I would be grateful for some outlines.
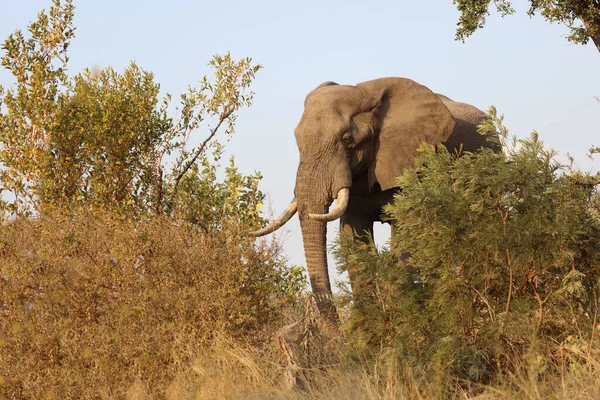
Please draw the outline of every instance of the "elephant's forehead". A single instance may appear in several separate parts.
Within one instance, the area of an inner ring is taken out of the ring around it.
[[[360,104],[361,98],[361,93],[358,88],[351,86],[327,86],[315,90],[308,95],[306,101],[306,108],[314,110],[336,110],[340,111],[346,108],[356,108]]]

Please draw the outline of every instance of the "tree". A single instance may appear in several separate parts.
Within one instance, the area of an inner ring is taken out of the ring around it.
[[[0,178],[4,191],[9,193],[4,202],[5,215],[33,215],[57,208],[70,209],[77,206],[96,206],[118,209],[131,215],[154,214],[181,215],[178,210],[200,203],[208,209],[221,207],[215,201],[241,202],[252,211],[229,208],[238,217],[258,225],[259,218],[254,218],[263,196],[257,188],[259,175],[244,176],[238,173],[233,163],[226,172],[227,196],[197,190],[198,186],[215,187],[217,159],[206,156],[213,152],[222,153],[222,146],[217,139],[222,131],[227,139],[234,133],[237,110],[252,104],[254,94],[249,88],[260,65],[253,64],[250,57],[235,61],[230,54],[214,56],[209,64],[215,71],[212,78],[202,77],[198,87],[191,87],[182,95],[174,116],[170,116],[171,95],[159,97],[160,87],[152,74],[132,63],[120,74],[110,67],[95,73],[87,69],[71,78],[67,73],[67,51],[76,31],[73,24],[74,8],[71,0],[54,0],[47,15],[43,10],[28,28],[29,36],[18,30],[3,43],[2,65],[12,73],[16,81],[15,86],[6,90],[0,86]],[[217,215],[208,213],[216,219],[206,224],[218,224]]]
[[[557,22],[562,23],[570,29],[570,34],[566,37],[571,43],[586,44],[591,38],[600,52],[600,0],[529,0],[529,5],[528,15],[533,16],[538,12],[550,23]],[[461,13],[455,39],[463,41],[477,30],[485,25],[486,17],[489,13],[489,6],[492,1],[503,17],[515,13],[511,0],[452,0]]]

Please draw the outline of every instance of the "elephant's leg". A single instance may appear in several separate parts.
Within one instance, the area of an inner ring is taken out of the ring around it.
[[[382,222],[383,210],[384,206],[392,202],[394,194],[397,189],[391,189],[386,191],[365,195],[355,194],[351,195],[349,204],[346,213],[340,218],[341,226],[341,231],[353,237],[355,243],[366,244],[373,240],[373,226],[376,221]],[[363,271],[359,271],[356,266],[350,266],[348,271],[353,294],[355,300],[360,297],[365,298],[372,298],[375,292],[375,288],[372,280],[365,276],[358,278],[358,275]],[[395,222],[386,220],[385,222],[395,223]],[[392,233],[394,228],[392,225]],[[362,285],[358,283],[362,281]]]
[[[367,244],[373,240],[373,221],[361,215],[351,215],[345,214],[340,221],[340,229],[343,233],[351,236],[355,243]],[[352,270],[349,271],[351,283],[354,287],[353,273]]]
[[[367,245],[373,240],[373,227],[374,221],[371,216],[364,212],[365,209],[361,203],[364,198],[355,198],[350,199],[350,204],[347,211],[340,219],[340,231],[352,237],[354,242],[358,244]],[[348,270],[352,290],[355,300],[363,293],[370,293],[370,280],[360,279],[358,277],[359,272],[356,266],[350,266]],[[363,281],[363,286],[358,282]]]
[[[395,220],[386,220],[385,222],[390,224],[390,228],[391,232],[390,237],[390,249],[397,254],[402,262],[404,262],[408,259],[409,255],[408,253],[400,253],[396,245],[398,238],[398,232],[397,232],[399,221]],[[397,190],[398,189],[392,189],[381,193],[377,199],[378,203],[378,207],[383,208],[384,206],[393,202],[393,197]]]

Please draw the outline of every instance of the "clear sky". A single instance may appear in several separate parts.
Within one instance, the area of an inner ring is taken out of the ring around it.
[[[256,96],[254,105],[240,113],[235,136],[226,147],[244,174],[259,170],[264,176],[261,187],[277,215],[292,199],[298,156],[293,130],[301,115],[306,94],[324,81],[331,80],[348,85],[384,76],[408,77],[456,100],[470,103],[484,110],[494,104],[503,115],[510,131],[522,137],[536,129],[546,145],[574,155],[581,168],[598,170],[598,165],[585,156],[591,144],[600,145],[600,104],[593,96],[600,96],[600,54],[593,45],[581,46],[568,43],[563,36],[569,31],[563,25],[550,25],[539,16],[530,19],[525,13],[528,1],[514,0],[518,15],[501,18],[493,13],[484,29],[477,32],[464,43],[454,41],[458,13],[450,0],[319,1],[309,0],[297,2],[275,1],[120,0],[76,1],[76,37],[69,50],[71,75],[86,67],[114,67],[119,72],[133,59],[143,68],[153,72],[163,91],[176,96],[211,72],[206,64],[214,54],[230,51],[234,58],[251,57],[263,66],[253,86]],[[19,28],[24,30],[42,8],[48,8],[52,0],[0,0],[0,41]],[[295,218],[286,225],[284,249],[292,263],[304,264],[299,223]],[[13,81],[7,71],[0,69],[0,85],[9,86]],[[388,229],[377,229],[379,243],[387,241]],[[329,237],[333,236],[339,224],[329,223]]]

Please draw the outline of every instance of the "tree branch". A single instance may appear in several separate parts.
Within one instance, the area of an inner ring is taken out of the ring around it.
[[[174,184],[174,193],[176,193],[180,181],[190,168],[191,168],[198,158],[203,152],[205,148],[210,141],[216,134],[222,124],[232,113],[233,113],[234,109],[233,106],[230,110],[221,115],[219,121],[215,127],[211,131],[209,135],[196,150],[193,156],[185,165],[175,179]]]
[[[597,24],[593,24],[585,17],[582,16],[578,18],[580,18],[590,38],[591,38],[599,52],[600,52],[600,28],[598,28]]]
[[[590,177],[589,179],[583,180],[577,177],[571,177],[576,185],[581,186],[581,187],[590,189],[600,185],[600,173],[598,173],[594,178]]]

